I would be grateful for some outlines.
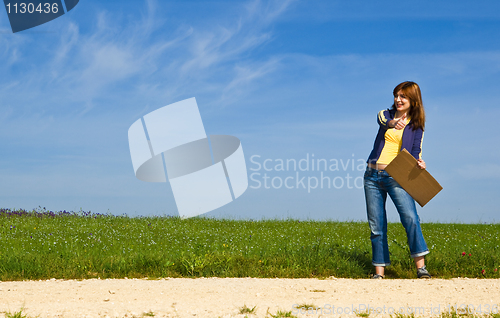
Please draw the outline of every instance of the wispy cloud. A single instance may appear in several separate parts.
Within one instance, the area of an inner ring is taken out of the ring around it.
[[[221,105],[229,105],[235,102],[240,98],[253,92],[252,87],[252,83],[272,72],[276,71],[280,64],[280,57],[275,57],[263,62],[239,63],[234,66],[234,74],[232,80],[226,84],[222,91],[222,95],[215,101]]]
[[[235,5],[236,15],[231,14],[217,24],[208,26],[188,19],[174,28],[165,28],[164,17],[157,17],[159,1],[145,1],[145,9],[139,14],[125,17],[116,12],[101,11],[92,19],[90,26],[68,21],[58,34],[43,37],[28,33],[15,37],[0,37],[0,58],[12,62],[0,65],[4,75],[0,79],[0,133],[9,154],[2,159],[2,169],[9,165],[9,174],[2,173],[6,178],[20,185],[31,176],[33,180],[42,180],[55,171],[66,170],[68,179],[79,180],[80,186],[85,187],[95,182],[96,176],[88,176],[89,164],[94,165],[93,169],[107,175],[110,161],[128,173],[130,169],[126,139],[126,130],[132,121],[152,108],[157,108],[182,97],[204,94],[212,100],[226,100],[247,94],[254,82],[273,71],[276,60],[272,57],[254,57],[251,52],[270,41],[272,34],[268,26],[286,9],[288,1],[274,1],[285,5],[268,6],[268,2],[257,2],[251,13],[246,6]],[[33,195],[53,192],[62,195],[71,195],[71,189],[62,190],[55,180],[42,191],[34,190]],[[45,172],[38,170],[42,165]],[[62,178],[65,173],[57,173]]]
[[[274,0],[270,1],[254,0],[255,1],[248,2],[246,6],[248,13],[248,19],[253,20],[257,20],[262,25],[267,25],[273,22],[282,15],[285,11],[289,9],[291,5],[298,2],[298,0]]]
[[[343,158],[366,158],[378,128],[375,119],[376,111],[390,106],[392,88],[402,80],[414,80],[421,85],[428,114],[428,134],[424,142],[424,154],[434,153],[434,160],[428,164],[454,182],[460,178],[499,178],[499,168],[494,159],[498,151],[490,146],[498,143],[495,126],[489,123],[482,125],[485,119],[497,117],[499,93],[496,87],[500,73],[500,51],[481,51],[471,46],[467,52],[454,52],[411,54],[381,54],[367,49],[365,54],[315,54],[314,50],[323,45],[336,45],[327,38],[314,42],[309,55],[277,49],[280,27],[300,28],[306,19],[316,26],[317,20],[394,19],[394,5],[388,1],[369,4],[363,2],[321,1],[312,6],[308,1],[276,0],[256,0],[245,2],[224,1],[219,11],[203,12],[213,5],[195,1],[203,10],[191,10],[184,2],[124,1],[115,7],[109,3],[89,0],[85,22],[69,14],[49,25],[64,24],[64,28],[50,34],[24,33],[14,36],[0,34],[0,136],[3,141],[2,174],[5,188],[14,185],[8,194],[13,197],[24,190],[24,183],[35,182],[27,196],[71,197],[79,192],[85,193],[92,202],[101,192],[117,196],[150,187],[134,179],[127,146],[126,130],[139,116],[172,102],[194,96],[203,101],[200,108],[209,133],[231,133],[241,138],[247,155],[253,153],[277,157],[299,157],[306,153]],[[466,11],[452,6],[449,14],[442,9],[452,3],[438,4],[426,0],[427,5],[415,4],[417,12],[410,11],[403,18],[458,17]],[[277,203],[274,195],[267,194],[269,199],[257,198],[266,209],[276,209],[277,204],[288,204],[290,196]],[[471,17],[497,17],[499,10],[482,11],[469,4],[472,9]],[[319,212],[328,210],[331,201],[315,200]],[[460,158],[469,163],[484,162],[478,172],[474,163],[466,166],[451,158]],[[311,203],[310,197],[293,197],[307,208]],[[426,16],[422,9],[439,8]],[[355,206],[348,200],[343,200],[348,208]],[[297,41],[283,36],[279,41]],[[120,204],[134,202],[120,198]],[[163,206],[163,197],[154,204]],[[442,39],[429,34],[436,41]],[[492,189],[480,188],[489,193]],[[249,202],[248,209],[255,210]]]
[[[42,55],[35,67],[23,66],[27,71],[0,80],[0,84],[16,89],[10,92],[12,96],[23,96],[21,105],[30,109],[35,105],[49,111],[85,113],[93,109],[101,99],[112,99],[109,93],[112,89],[115,98],[119,103],[123,101],[117,92],[126,96],[147,91],[159,98],[173,97],[184,94],[187,87],[192,91],[202,91],[207,87],[221,96],[235,90],[231,94],[243,94],[238,82],[248,84],[271,71],[274,59],[255,60],[248,54],[268,41],[273,37],[267,27],[290,6],[291,1],[254,1],[241,8],[238,16],[229,18],[212,27],[184,24],[169,32],[163,32],[161,19],[156,16],[158,1],[147,0],[145,10],[138,20],[127,20],[105,11],[99,13],[91,32],[85,32],[74,22],[68,24],[51,49],[47,43],[42,49]],[[26,52],[27,44],[22,42],[8,42],[1,54],[10,62],[11,67],[19,67],[19,51]],[[252,65],[253,71],[246,70],[246,65]]]

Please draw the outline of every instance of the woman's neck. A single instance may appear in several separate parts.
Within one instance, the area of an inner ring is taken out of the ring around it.
[[[401,118],[405,113],[407,118],[409,116],[408,111],[401,112],[397,110],[395,114],[395,118]]]

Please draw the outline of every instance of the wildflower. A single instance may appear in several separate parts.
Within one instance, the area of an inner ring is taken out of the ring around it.
[[[485,273],[485,270],[484,268],[481,272],[484,276]]]
[[[471,256],[470,252],[468,255],[469,256]]]
[[[465,256],[467,254],[464,252],[462,252],[462,256]]]
[[[497,272],[498,270],[498,268],[495,268],[494,271]]]

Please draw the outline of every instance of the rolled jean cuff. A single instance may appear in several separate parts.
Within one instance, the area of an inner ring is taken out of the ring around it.
[[[385,267],[390,265],[390,263],[378,263],[372,262],[373,267],[374,266],[381,267]]]
[[[411,257],[414,258],[422,256],[429,254],[429,250],[427,250],[422,252],[411,254]]]

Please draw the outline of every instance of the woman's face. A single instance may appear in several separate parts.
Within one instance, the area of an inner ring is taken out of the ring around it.
[[[401,90],[397,92],[397,93],[394,97],[394,104],[396,107],[397,111],[398,111],[401,113],[405,113],[409,110],[410,106],[410,100],[405,96]]]

